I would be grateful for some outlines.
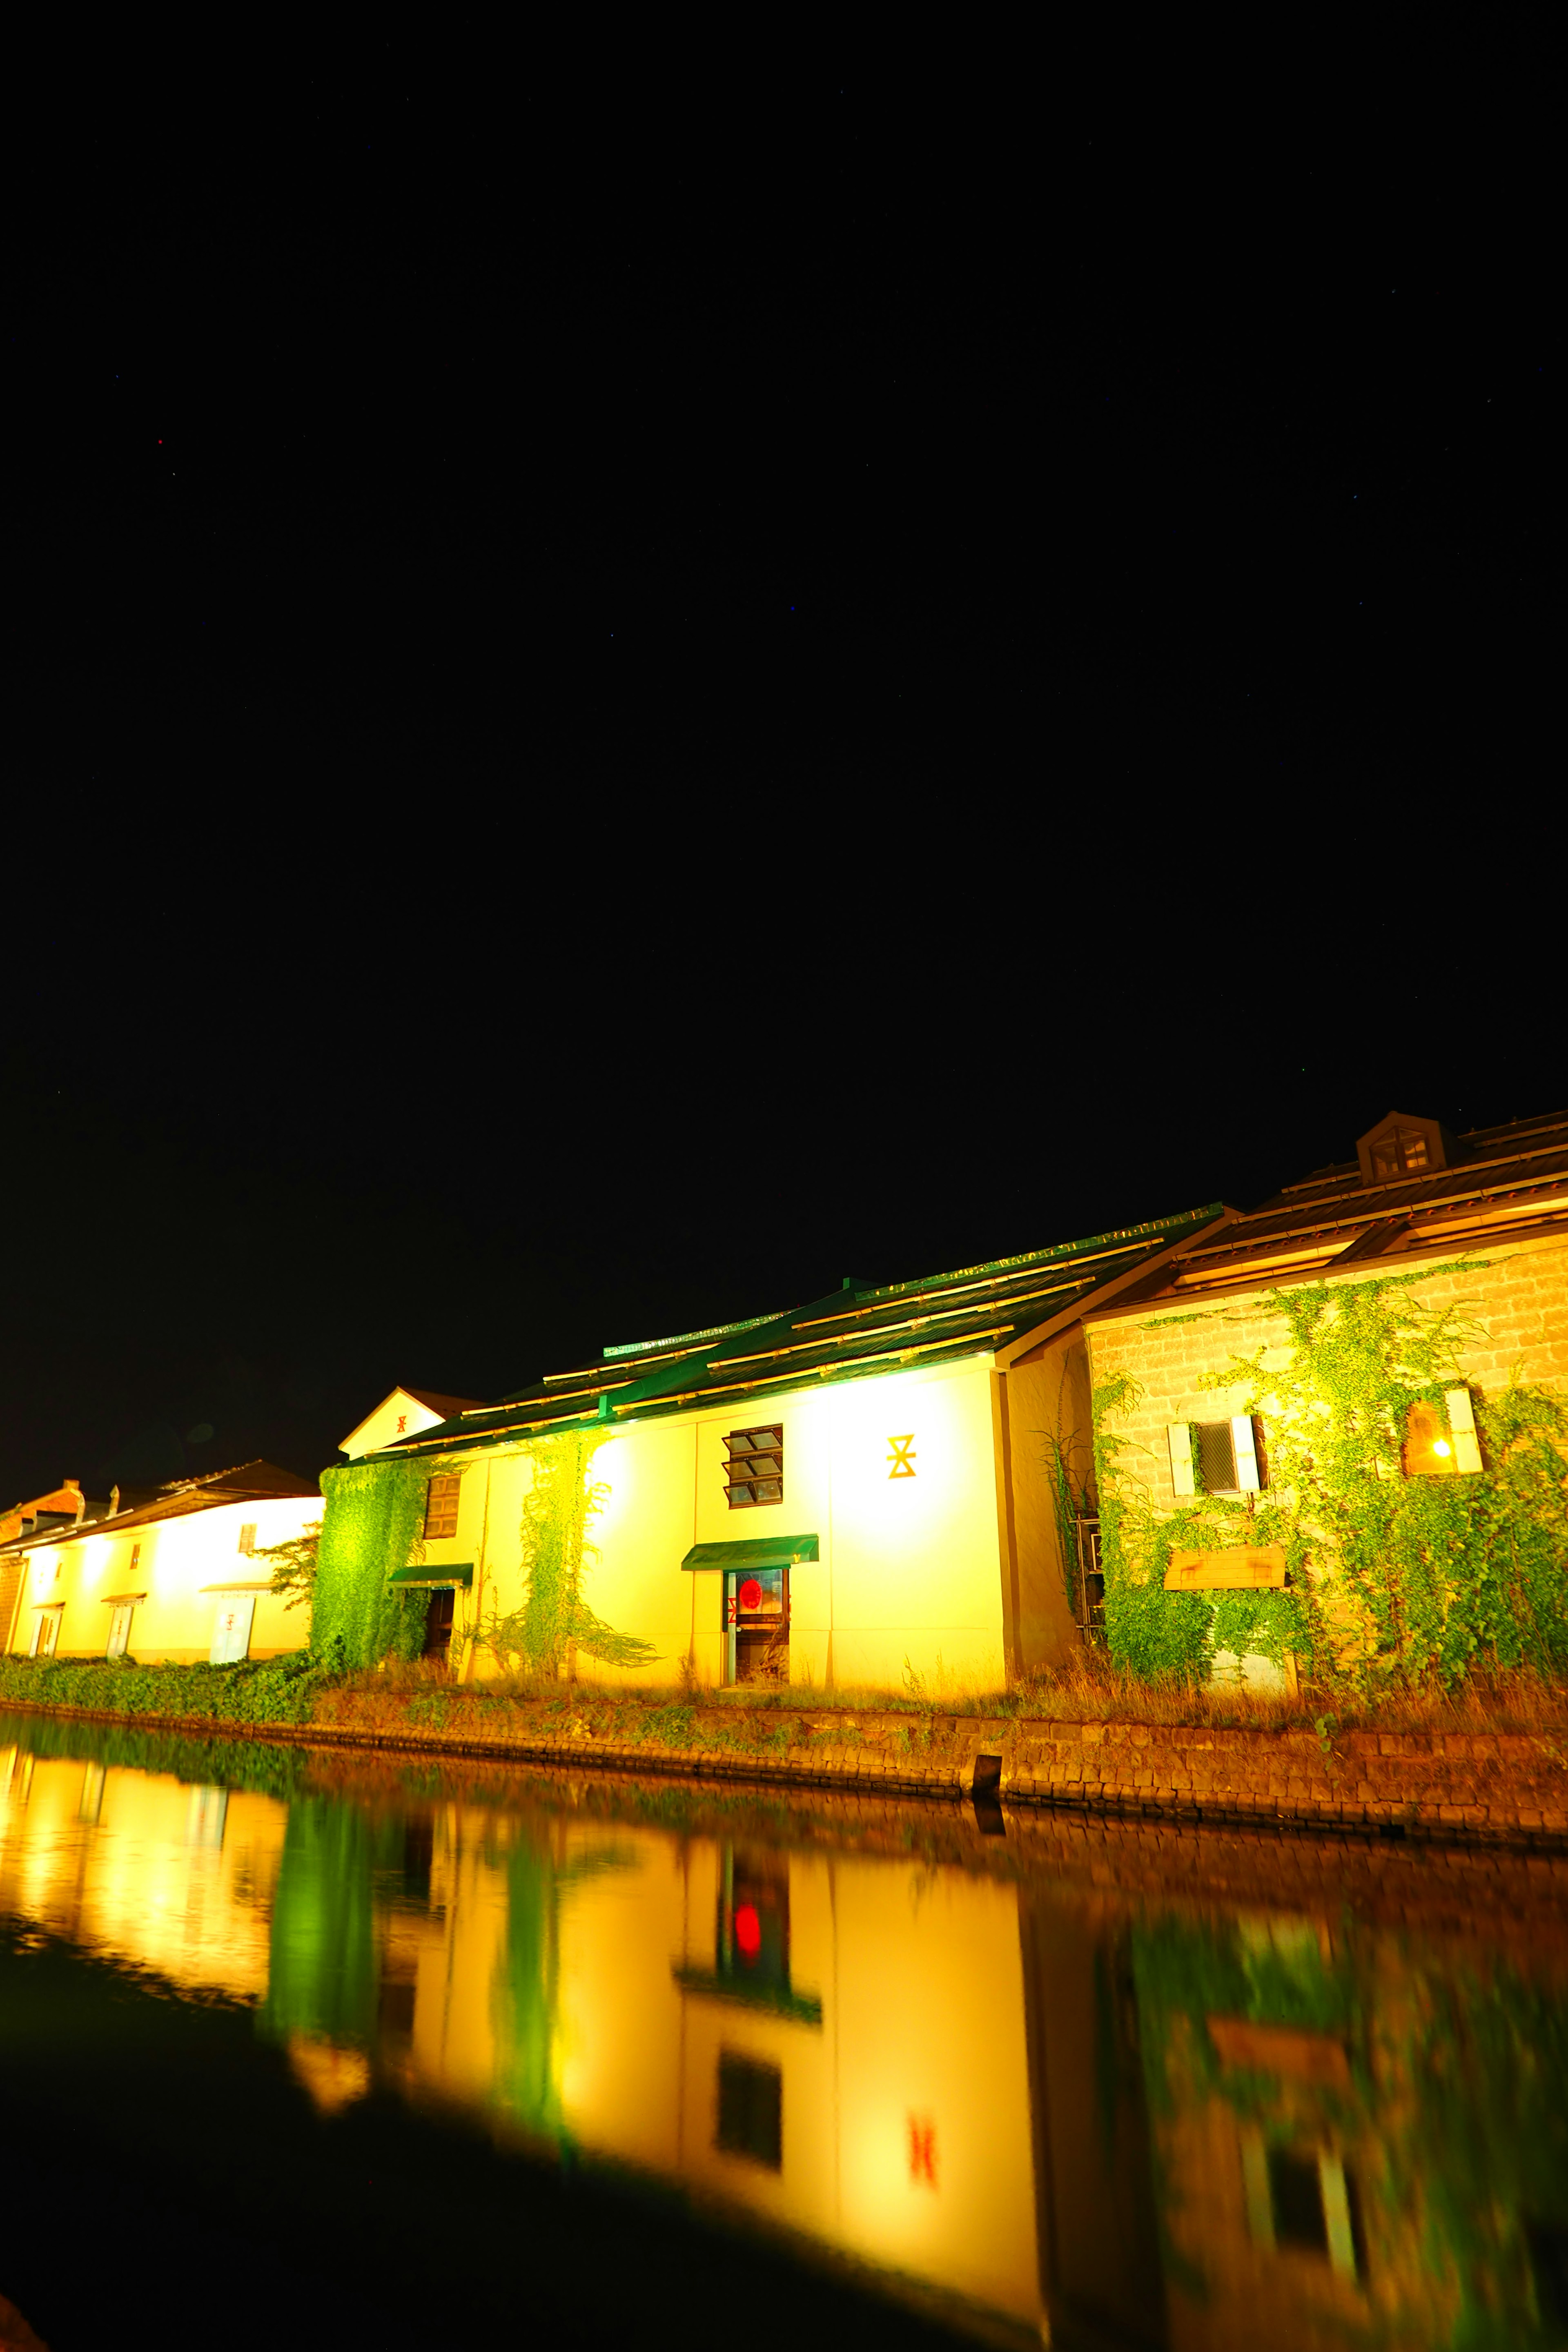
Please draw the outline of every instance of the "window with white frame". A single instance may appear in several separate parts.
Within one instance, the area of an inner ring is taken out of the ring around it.
[[[1402,1465],[1405,1476],[1476,1475],[1483,1468],[1470,1390],[1462,1387],[1446,1391],[1441,1403],[1421,1401],[1409,1408],[1402,1446]]]
[[[1178,1499],[1203,1494],[1220,1496],[1246,1495],[1260,1491],[1264,1483],[1258,1425],[1251,1415],[1240,1414],[1220,1421],[1173,1422],[1168,1424],[1168,1439],[1173,1493]]]

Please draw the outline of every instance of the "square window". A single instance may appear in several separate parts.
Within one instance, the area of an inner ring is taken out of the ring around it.
[[[243,1523],[239,1529],[237,1549],[240,1554],[248,1557],[254,1554],[257,1528],[257,1523]]]
[[[782,2170],[782,2073],[779,2067],[723,2049],[719,2057],[716,2147],[775,2171]]]
[[[732,1433],[725,1437],[727,1496],[730,1508],[748,1508],[762,1505],[783,1503],[784,1496],[783,1425],[776,1425]]]
[[[457,1532],[458,1498],[461,1473],[434,1476],[428,1483],[424,1534],[427,1540],[455,1537]]]
[[[1328,2255],[1328,2232],[1318,2160],[1275,2146],[1268,2151],[1268,2174],[1277,2242]]]
[[[1262,1486],[1264,1466],[1258,1423],[1245,1413],[1226,1421],[1191,1424],[1196,1454],[1196,1490],[1210,1495],[1236,1495],[1258,1492]]]
[[[1418,1129],[1397,1128],[1371,1144],[1370,1158],[1373,1178],[1385,1181],[1394,1179],[1403,1174],[1425,1171],[1431,1163],[1426,1137]]]
[[[1213,1494],[1237,1491],[1235,1446],[1230,1423],[1226,1422],[1195,1424],[1199,1476],[1203,1491]]]

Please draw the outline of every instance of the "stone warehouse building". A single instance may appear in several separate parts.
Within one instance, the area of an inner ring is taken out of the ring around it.
[[[1559,1497],[1568,1372],[1568,1113],[1453,1136],[1433,1119],[1393,1111],[1358,1141],[1355,1159],[1318,1171],[1245,1215],[1229,1211],[1215,1228],[1187,1239],[1113,1299],[1089,1303],[1082,1327],[1102,1437],[1090,1507],[1131,1507],[1143,1548],[1123,1564],[1173,1595],[1278,1591],[1314,1572],[1311,1559],[1291,1561],[1282,1525],[1268,1518],[1287,1472],[1321,1483],[1345,1429],[1371,1431],[1380,1406],[1369,1392],[1335,1424],[1334,1384],[1371,1383],[1398,1414],[1366,1456],[1380,1481],[1463,1480],[1499,1472],[1504,1453],[1556,1427]],[[1543,1491],[1535,1529],[1555,1551],[1558,1584],[1568,1570],[1568,1515]],[[1302,1361],[1316,1350],[1322,1360],[1318,1393],[1303,1389]],[[1184,1538],[1163,1548],[1159,1533],[1174,1525]]]
[[[1079,1520],[1063,1412],[1087,1416],[1080,1321],[1086,1309],[1156,1274],[1174,1248],[1216,1225],[1217,1206],[984,1265],[885,1286],[853,1280],[815,1302],[716,1328],[623,1346],[492,1406],[464,1410],[330,1473],[316,1607],[318,1640],[342,1633],[351,1659],[416,1647],[409,1612],[420,1610],[422,1646],[471,1678],[515,1655],[603,1679],[668,1684],[683,1666],[704,1687],[757,1681],[900,1689],[917,1675],[934,1692],[995,1687],[1074,1643]]]
[[[1304,1536],[1311,1496],[1288,1489],[1300,1412],[1261,1391],[1286,1379],[1325,1297],[1384,1317],[1388,1362],[1418,1329],[1430,1361],[1399,1370],[1360,1472],[1394,1481],[1489,1475],[1501,1396],[1524,1399],[1536,1465],[1568,1382],[1568,1115],[1453,1137],[1434,1120],[1393,1112],[1360,1140],[1355,1160],[1318,1171],[1247,1214],[1219,1206],[956,1272],[883,1286],[857,1283],[788,1313],[624,1347],[492,1406],[468,1408],[388,1444],[354,1443],[360,1462],[331,1475],[319,1601],[355,1657],[421,1645],[470,1678],[516,1656],[613,1680],[666,1681],[680,1667],[705,1686],[766,1679],[806,1686],[992,1688],[1056,1663],[1102,1632],[1124,1663],[1289,1677],[1294,1604],[1322,1567]],[[1559,1587],[1568,1542],[1547,1528]],[[1170,1612],[1194,1593],[1203,1614]]]

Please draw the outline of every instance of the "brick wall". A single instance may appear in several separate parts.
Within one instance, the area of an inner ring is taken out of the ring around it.
[[[1269,1732],[1143,1723],[1021,1723],[1005,1748],[1002,1792],[1016,1802],[1074,1803],[1118,1811],[1146,1810],[1229,1821],[1250,1819],[1301,1824],[1401,1828],[1417,1835],[1568,1836],[1568,1762],[1556,1741],[1547,1736],[1340,1732],[1327,1748],[1313,1731]]]
[[[456,1693],[443,1730],[342,1722],[363,1694],[336,1693],[338,1724],[260,1727],[138,1716],[137,1727],[408,1754],[520,1759],[651,1779],[663,1775],[835,1789],[877,1799],[902,1795],[968,1798],[985,1777],[982,1759],[1000,1766],[998,1797],[1014,1807],[1072,1807],[1093,1811],[1160,1815],[1194,1822],[1404,1832],[1407,1836],[1568,1844],[1568,1736],[1339,1733],[1327,1749],[1313,1732],[1047,1719],[767,1712],[740,1720],[730,1708],[693,1709],[684,1747],[595,1735],[584,1726],[496,1738],[472,1696]],[[84,1709],[47,1707],[48,1714],[91,1720]]]
[[[1289,1336],[1283,1318],[1268,1312],[1262,1291],[1220,1300],[1184,1302],[1166,1298],[1143,1312],[1089,1322],[1088,1332],[1093,1382],[1098,1391],[1114,1374],[1130,1373],[1145,1391],[1138,1408],[1110,1424],[1129,1444],[1126,1472],[1147,1484],[1156,1510],[1175,1507],[1165,1430],[1170,1421],[1191,1417],[1179,1409],[1197,1395],[1202,1375],[1224,1371],[1236,1356],[1285,1349]],[[1568,1247],[1555,1240],[1473,1252],[1414,1287],[1414,1297],[1431,1307],[1458,1304],[1482,1327],[1483,1337],[1460,1354],[1461,1374],[1487,1394],[1502,1388],[1515,1366],[1526,1380],[1568,1392]],[[1412,1270],[1396,1260],[1383,1270],[1366,1263],[1306,1284],[1279,1284],[1280,1289],[1348,1285]]]

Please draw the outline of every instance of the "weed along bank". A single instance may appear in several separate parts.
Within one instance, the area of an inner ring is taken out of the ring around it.
[[[313,1606],[317,1651],[338,1640],[348,1664],[436,1654],[464,1682],[517,1668],[621,1684],[890,1689],[996,1690],[1075,1643],[1078,1542],[1056,1421],[1082,1314],[1160,1268],[1177,1245],[1215,1224],[1213,1208],[937,1276],[880,1286],[857,1281],[803,1307],[665,1339],[605,1348],[603,1358],[491,1406],[465,1409],[324,1474],[325,1513]]]
[[[1358,1141],[1356,1159],[1321,1170],[1250,1212],[1185,1240],[1119,1294],[1087,1305],[1083,1319],[1093,1392],[1105,1634],[1113,1658],[1142,1675],[1219,1673],[1266,1685],[1303,1674],[1375,1701],[1378,1692],[1429,1675],[1451,1686],[1476,1668],[1563,1675],[1568,1655],[1568,1115],[1453,1136],[1430,1119],[1393,1112]]]

